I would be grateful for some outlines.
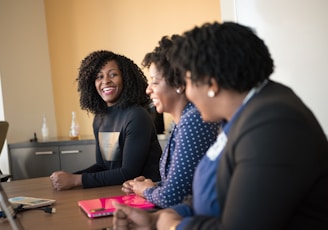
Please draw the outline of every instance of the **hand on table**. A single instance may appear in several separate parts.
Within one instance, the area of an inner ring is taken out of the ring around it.
[[[155,221],[155,216],[143,210],[138,208],[134,208],[126,205],[117,203],[118,202],[113,202],[113,204],[116,210],[115,209],[113,220],[113,229],[118,230],[126,230],[131,229],[150,230],[155,229],[156,219]]]
[[[82,179],[80,174],[75,174],[69,173],[62,171],[56,171],[50,176],[50,180],[54,189],[57,190],[63,190],[70,189],[76,186],[82,185]]]
[[[151,230],[155,229],[162,230],[168,230],[172,226],[176,226],[181,222],[182,217],[172,209],[168,209],[170,208],[160,210],[154,213],[149,213],[144,210],[138,208],[134,208],[126,205],[117,203],[118,202],[113,202],[115,209],[113,221],[113,229],[118,230],[127,230],[131,229],[142,230]]]
[[[143,197],[143,194],[146,189],[149,188],[156,186],[156,184],[150,179],[146,179],[142,181],[138,180],[134,180],[131,184],[132,184],[132,189],[134,192],[136,194]]]
[[[132,194],[134,193],[133,188],[133,182],[137,180],[142,181],[144,181],[146,178],[144,176],[140,176],[132,180],[125,181],[122,186],[123,186],[122,189],[123,192],[127,194]]]
[[[143,193],[145,189],[156,186],[156,184],[150,179],[146,179],[145,177],[141,176],[131,180],[129,180],[123,183],[122,191],[127,194],[132,194],[134,193],[140,196],[143,196]]]
[[[176,226],[181,222],[182,218],[177,212],[172,209],[168,208],[164,209],[163,209],[158,212],[158,217],[156,225],[157,228],[156,229],[160,230],[164,230],[168,229],[172,226]]]

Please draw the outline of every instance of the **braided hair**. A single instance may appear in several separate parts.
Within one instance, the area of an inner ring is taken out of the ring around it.
[[[124,56],[105,50],[101,50],[97,51],[94,51],[82,60],[79,70],[78,78],[76,80],[78,83],[78,92],[80,92],[80,108],[94,114],[104,114],[107,110],[107,104],[98,93],[95,84],[96,77],[101,68],[109,62],[114,60],[117,64],[122,74],[123,90],[117,103],[116,106],[123,108],[125,108],[136,104],[145,107],[149,106],[150,100],[149,96],[145,93],[147,86],[147,78],[139,67],[130,59]]]

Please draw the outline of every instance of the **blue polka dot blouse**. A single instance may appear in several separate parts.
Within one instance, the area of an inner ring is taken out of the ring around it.
[[[160,161],[160,167],[161,181],[154,187],[146,189],[143,194],[147,200],[162,208],[169,207],[181,203],[184,197],[192,194],[192,184],[195,168],[210,146],[215,142],[219,128],[219,123],[207,123],[202,120],[199,112],[192,103],[188,103],[184,109],[179,123],[174,126],[161,158]]]

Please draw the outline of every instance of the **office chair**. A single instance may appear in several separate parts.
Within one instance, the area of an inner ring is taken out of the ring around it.
[[[7,136],[7,132],[9,127],[9,123],[6,121],[0,121],[0,155],[2,150],[2,149],[5,142],[6,136]],[[7,180],[12,177],[11,176],[10,174],[3,174],[0,168],[0,181],[2,182],[4,182],[9,181]]]
[[[9,174],[3,174],[1,170],[0,171],[0,180],[1,182],[5,182],[9,180],[10,177],[11,179],[11,175]]]

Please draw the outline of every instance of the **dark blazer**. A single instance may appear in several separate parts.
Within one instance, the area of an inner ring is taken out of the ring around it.
[[[313,114],[294,93],[292,90],[278,83],[270,81],[258,94],[254,96],[231,128],[228,138],[227,146],[224,151],[218,167],[217,178],[217,190],[222,213],[221,218],[214,218],[203,216],[195,216],[186,229],[256,230],[305,230],[328,229],[328,145],[326,136]]]

